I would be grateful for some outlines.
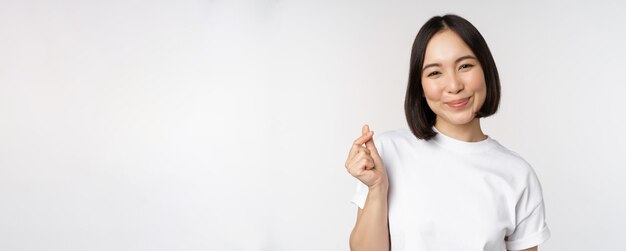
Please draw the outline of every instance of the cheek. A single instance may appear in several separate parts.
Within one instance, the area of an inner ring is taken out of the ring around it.
[[[466,75],[465,84],[466,82],[466,88],[473,92],[476,99],[474,105],[477,110],[482,106],[485,100],[486,94],[486,86],[484,76],[481,71],[478,71],[474,74],[470,74]]]
[[[478,69],[474,71],[473,71],[468,74],[464,75],[464,81],[466,85],[464,86],[468,89],[469,89],[474,92],[483,92],[486,90],[486,86],[484,76],[482,69]]]
[[[424,95],[425,96],[427,100],[437,101],[440,100],[441,91],[440,91],[438,86],[434,81],[430,80],[422,80],[422,84]]]

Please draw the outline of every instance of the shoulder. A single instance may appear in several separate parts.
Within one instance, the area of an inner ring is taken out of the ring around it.
[[[538,178],[536,173],[533,167],[523,156],[516,152],[502,145],[498,141],[494,140],[495,146],[490,157],[491,158],[498,163],[501,168],[507,168],[505,169],[516,177],[516,180],[520,181],[524,186],[540,186]]]
[[[403,159],[404,156],[414,156],[426,154],[433,151],[433,144],[435,143],[419,139],[411,132],[409,128],[402,127],[391,130],[385,131],[374,137],[374,142],[380,154],[383,159],[397,159],[395,160]]]
[[[398,128],[392,130],[384,131],[374,136],[374,142],[378,148],[382,148],[386,146],[390,147],[393,146],[398,146],[407,145],[417,140],[408,128]]]
[[[506,147],[496,140],[494,138],[493,142],[495,147],[492,149],[494,149],[493,154],[500,158],[506,159],[506,160],[516,164],[520,166],[529,167],[530,167],[530,164],[518,153]]]
[[[517,166],[521,168],[525,168],[526,169],[531,167],[529,163],[518,153],[508,148],[503,145],[498,141],[496,139],[492,139],[494,147],[492,149],[491,153],[492,157],[498,160],[502,160]]]
[[[387,142],[408,141],[413,141],[417,139],[415,137],[408,128],[396,128],[398,129],[389,130],[385,131],[374,136],[374,140],[376,141],[377,140],[381,142]]]

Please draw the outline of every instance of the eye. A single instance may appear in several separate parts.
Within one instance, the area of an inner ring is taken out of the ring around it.
[[[434,71],[430,73],[426,76],[428,77],[435,76],[441,74],[439,71]]]
[[[469,64],[462,64],[459,68],[459,70],[468,69],[474,66],[475,65]]]

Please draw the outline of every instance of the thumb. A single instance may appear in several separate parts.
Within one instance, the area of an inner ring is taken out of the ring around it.
[[[362,133],[363,135],[367,134],[370,130],[369,131],[369,127],[366,123],[362,128]]]
[[[373,136],[373,134],[371,139],[366,142],[365,141],[365,145],[368,150],[370,150],[372,158],[374,159],[374,161],[380,162],[381,160],[381,158],[379,154],[375,145]],[[373,130],[372,133],[374,133]]]

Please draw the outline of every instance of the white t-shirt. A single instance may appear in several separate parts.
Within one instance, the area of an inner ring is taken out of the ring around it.
[[[429,141],[417,139],[407,127],[386,132],[374,137],[374,142],[386,167],[389,179],[388,213],[391,247],[392,251],[429,250],[521,250],[539,245],[550,237],[550,232],[545,221],[545,212],[541,185],[532,167],[518,154],[509,150],[490,137],[480,142],[466,142],[454,139],[439,132],[433,127],[437,135]],[[352,199],[353,203],[363,209],[367,197],[368,187],[356,179],[357,190]]]

